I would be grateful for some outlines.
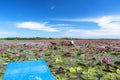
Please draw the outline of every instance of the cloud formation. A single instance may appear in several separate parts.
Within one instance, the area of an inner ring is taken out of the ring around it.
[[[20,28],[24,28],[34,30],[40,30],[50,32],[58,32],[59,30],[55,28],[51,28],[53,27],[47,25],[47,23],[43,23],[33,22],[22,22],[20,23],[16,23],[16,27]]]
[[[120,16],[105,16],[97,18],[83,19],[61,19],[65,21],[78,22],[89,22],[96,23],[100,28],[96,30],[91,30],[77,29],[69,29],[65,34],[65,36],[69,36],[83,38],[120,38]]]
[[[53,24],[50,26],[59,27],[68,27],[69,25],[69,27],[73,25],[67,24]]]

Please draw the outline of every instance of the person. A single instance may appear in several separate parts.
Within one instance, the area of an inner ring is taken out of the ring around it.
[[[72,39],[70,42],[70,45],[74,45],[74,41]]]

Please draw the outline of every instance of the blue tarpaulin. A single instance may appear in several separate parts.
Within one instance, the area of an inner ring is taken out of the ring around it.
[[[37,61],[31,61],[17,62],[10,62],[7,67],[3,78],[2,80],[56,80],[50,71],[45,61],[43,60],[39,60]]]

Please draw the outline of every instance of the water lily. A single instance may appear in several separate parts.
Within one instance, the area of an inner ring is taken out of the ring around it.
[[[108,57],[103,57],[103,59],[102,60],[106,62],[110,62],[110,58]]]
[[[2,48],[0,48],[0,52],[3,53],[7,52]]]
[[[105,46],[98,46],[97,45],[96,50],[105,51],[106,50]]]
[[[69,57],[68,60],[71,61],[74,59],[71,57]]]

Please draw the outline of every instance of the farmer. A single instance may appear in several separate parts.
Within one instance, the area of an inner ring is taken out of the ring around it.
[[[70,45],[74,45],[74,41],[72,39],[70,42]]]

